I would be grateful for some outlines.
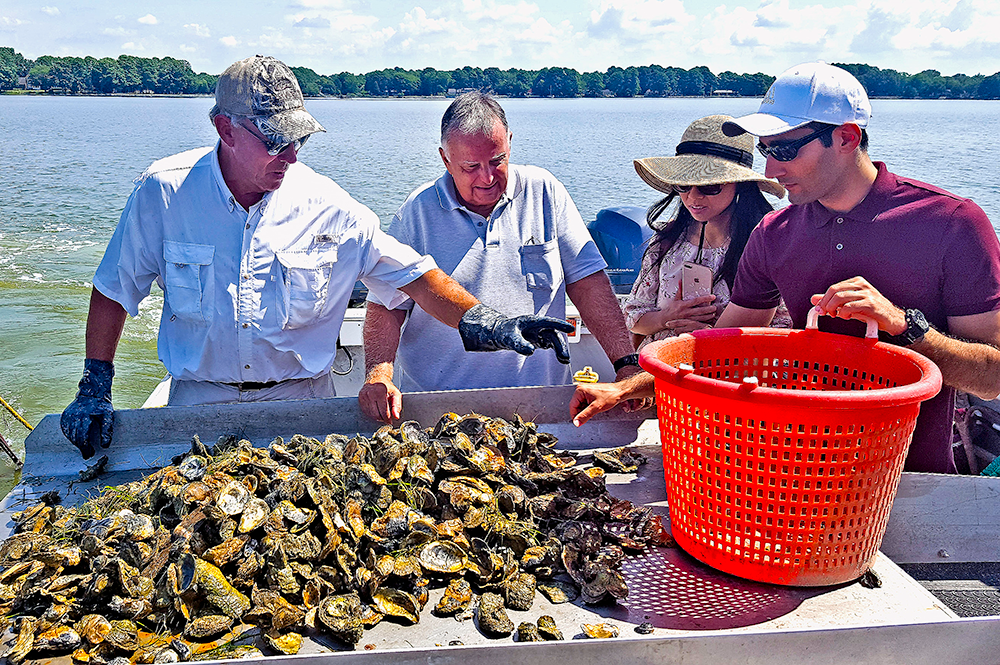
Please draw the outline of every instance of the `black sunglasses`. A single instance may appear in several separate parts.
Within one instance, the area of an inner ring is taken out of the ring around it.
[[[804,146],[814,140],[826,134],[831,134],[837,125],[829,125],[825,127],[796,140],[776,143],[770,146],[767,146],[760,142],[757,143],[757,150],[766,158],[770,156],[781,162],[788,162],[795,159],[799,150]]]
[[[671,185],[674,191],[680,194],[686,193],[693,189],[697,189],[702,196],[714,196],[721,193],[723,186],[722,184],[710,184],[706,185]]]
[[[294,141],[285,143],[279,143],[262,136],[260,136],[246,125],[241,122],[240,125],[265,146],[269,155],[276,156],[284,151],[290,146],[292,146],[296,154],[306,142],[310,135],[307,135]]]

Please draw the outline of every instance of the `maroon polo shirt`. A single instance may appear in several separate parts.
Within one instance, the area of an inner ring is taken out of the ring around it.
[[[740,262],[731,301],[744,308],[759,309],[774,308],[783,297],[796,328],[804,328],[811,295],[824,293],[831,284],[858,276],[863,277],[898,307],[919,309],[936,329],[948,333],[947,317],[971,315],[1000,309],[1000,242],[985,213],[976,204],[931,185],[891,174],[883,163],[875,162],[879,172],[867,197],[848,213],[833,213],[817,202],[789,206],[766,216],[752,233]],[[954,389],[945,386],[939,395],[923,404],[905,467],[908,471],[956,472],[951,451]],[[820,330],[864,336],[864,325],[859,322],[820,317]]]

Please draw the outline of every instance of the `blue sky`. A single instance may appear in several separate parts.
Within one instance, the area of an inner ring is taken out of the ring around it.
[[[1000,2],[993,0],[775,0],[724,2],[713,0],[487,0],[241,0],[221,3],[208,0],[134,1],[1,0],[0,5],[0,46],[11,46],[30,59],[43,55],[176,57],[188,60],[196,71],[218,73],[230,63],[255,53],[274,55],[290,65],[310,67],[323,74],[345,71],[360,73],[386,67],[453,69],[464,65],[533,68],[564,65],[582,71],[603,70],[612,65],[708,66],[712,71],[762,72],[774,75],[801,61],[861,62],[912,73],[935,68],[943,73],[992,74],[1000,70]]]

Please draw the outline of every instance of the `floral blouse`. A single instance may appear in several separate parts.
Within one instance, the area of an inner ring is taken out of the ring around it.
[[[623,306],[627,327],[631,330],[644,314],[662,309],[673,300],[681,287],[682,264],[686,261],[694,262],[698,253],[698,246],[685,239],[679,239],[664,255],[657,272],[652,269],[658,252],[652,251],[645,254],[637,280]],[[728,248],[727,244],[716,248],[703,248],[701,264],[709,267],[716,276],[724,261]],[[730,301],[730,290],[725,280],[720,280],[713,285],[712,292],[716,297],[714,303],[720,313]],[[770,327],[785,328],[791,327],[791,320],[783,301],[779,306]],[[676,332],[666,328],[646,337],[642,344],[674,336]]]

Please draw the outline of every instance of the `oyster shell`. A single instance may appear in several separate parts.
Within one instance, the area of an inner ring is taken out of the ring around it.
[[[361,614],[361,604],[358,595],[353,593],[325,598],[318,608],[317,617],[322,624],[335,636],[342,640],[351,644],[358,644],[363,634],[363,628]]]
[[[498,594],[487,592],[481,596],[476,612],[476,621],[480,631],[489,637],[503,637],[511,634],[515,627],[505,610],[503,600]]]
[[[464,579],[459,578],[451,581],[446,588],[442,597],[434,609],[435,613],[439,615],[452,615],[465,609],[472,600],[473,596],[472,590],[470,584]]]
[[[619,630],[617,626],[609,623],[589,624],[581,624],[581,628],[584,634],[590,638],[613,638],[619,636]]]
[[[559,630],[553,617],[549,615],[543,615],[538,618],[537,625],[538,631],[543,640],[560,641],[564,639],[563,633]]]

